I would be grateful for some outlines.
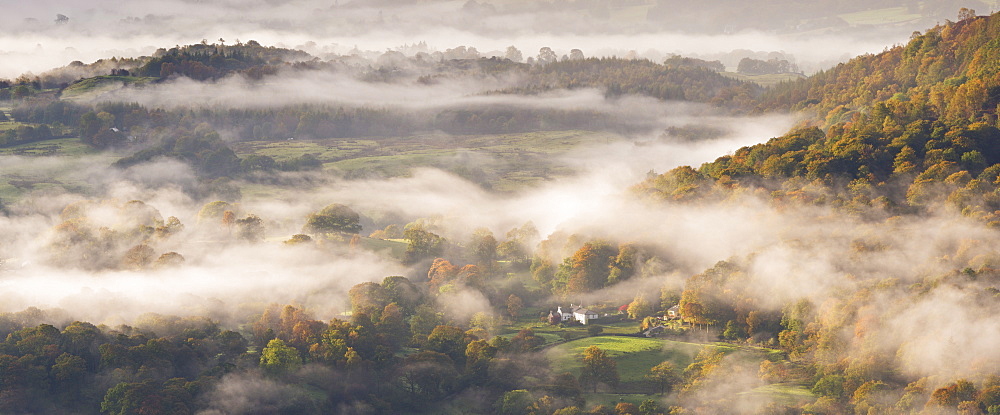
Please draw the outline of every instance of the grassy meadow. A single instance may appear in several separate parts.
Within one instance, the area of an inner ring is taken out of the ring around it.
[[[94,150],[76,138],[60,138],[0,148],[0,156],[20,156],[0,163],[0,202],[9,203],[28,193],[40,191],[68,191],[89,194],[90,188],[85,172],[90,171],[94,165],[108,166],[119,157],[111,153],[101,153]],[[28,159],[27,157],[48,156],[55,158],[37,159]]]
[[[718,349],[728,353],[737,350],[735,346],[725,345],[703,344],[652,338],[621,336],[594,336],[571,341],[553,347],[547,352],[556,372],[569,372],[578,376],[581,368],[583,351],[590,346],[598,346],[616,360],[623,389],[629,389],[630,384],[643,383],[650,368],[666,360],[670,360],[677,367],[682,369],[690,364],[699,351],[706,347]]]
[[[555,373],[568,372],[578,377],[582,366],[582,356],[585,349],[591,346],[598,346],[616,361],[621,383],[613,392],[587,393],[587,408],[601,404],[613,407],[619,402],[629,402],[638,404],[647,399],[662,400],[654,385],[645,378],[651,368],[664,361],[671,361],[680,373],[692,363],[700,351],[707,349],[713,349],[729,355],[729,359],[746,367],[754,368],[760,361],[781,359],[780,352],[776,354],[774,350],[736,346],[725,343],[697,343],[657,338],[603,335],[581,338],[554,345],[545,350]],[[816,398],[800,381],[790,379],[786,382],[765,385],[739,393],[738,399],[771,401],[790,404],[800,404]],[[667,399],[677,399],[668,394]]]
[[[129,85],[141,86],[149,83],[158,78],[146,77],[120,76],[95,76],[97,77],[88,78],[70,85],[62,91],[61,98],[65,100],[74,101],[83,101],[93,99],[98,97],[102,94],[117,90]]]
[[[252,141],[235,143],[232,148],[240,156],[255,154],[269,156],[280,162],[311,153],[323,163],[324,170],[347,178],[407,176],[414,168],[433,167],[449,171],[492,190],[506,192],[536,185],[550,178],[572,174],[572,170],[558,161],[558,156],[580,146],[621,140],[617,134],[571,130],[573,131],[549,131],[515,134],[479,135],[457,135],[429,134],[406,137],[301,140],[267,141]],[[252,189],[252,193],[268,194],[265,189]]]

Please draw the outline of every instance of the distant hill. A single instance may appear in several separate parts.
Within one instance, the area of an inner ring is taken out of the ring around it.
[[[763,91],[758,85],[724,76],[718,72],[722,63],[687,59],[673,58],[662,64],[643,59],[601,58],[590,58],[577,60],[566,60],[533,67],[521,85],[506,92],[531,93],[553,89],[569,89],[587,87],[603,88],[606,96],[613,97],[624,95],[643,95],[661,99],[711,103],[720,107],[749,108],[753,106],[755,97]]]
[[[242,72],[255,79],[276,71],[274,66],[286,63],[310,60],[312,56],[305,52],[298,50],[263,46],[254,40],[243,44],[229,45],[204,43],[172,48],[168,50],[161,49],[144,64],[134,70],[135,75],[142,76],[168,77],[174,75],[181,75],[197,80],[216,79],[237,72]]]

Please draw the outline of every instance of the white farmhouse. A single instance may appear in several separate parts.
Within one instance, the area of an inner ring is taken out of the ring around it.
[[[561,306],[557,307],[557,315],[561,317],[562,322],[573,320],[577,321],[585,325],[589,323],[590,321],[599,319],[599,315],[595,312],[589,310],[580,306],[574,306],[572,303],[568,309],[563,309]]]

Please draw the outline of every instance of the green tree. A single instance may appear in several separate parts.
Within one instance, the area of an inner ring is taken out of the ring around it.
[[[356,234],[362,230],[359,214],[347,206],[340,204],[332,204],[309,216],[306,223],[303,228],[303,232],[308,233],[333,233]]]
[[[746,337],[746,333],[742,326],[738,324],[732,320],[728,320],[723,329],[722,337],[727,340],[733,341],[741,339]]]
[[[497,251],[498,243],[493,234],[488,229],[482,228],[476,230],[473,234],[470,244],[471,251],[476,260],[476,263],[487,267],[491,266],[497,260]]]
[[[426,230],[420,225],[409,226],[404,230],[403,237],[408,243],[405,253],[404,263],[413,263],[431,257],[439,256],[444,252],[445,244],[445,238]]]
[[[427,338],[434,329],[443,323],[443,315],[439,313],[432,307],[426,304],[422,304],[416,307],[414,315],[410,319],[410,329],[415,339],[423,338],[421,342],[425,342]]]
[[[647,399],[640,404],[639,409],[640,414],[645,415],[654,415],[662,413],[662,408],[658,405],[656,401],[652,399]]]
[[[275,375],[287,374],[293,372],[299,368],[303,363],[298,351],[294,348],[285,344],[281,339],[273,339],[268,342],[266,347],[261,351],[260,366],[265,372]]]
[[[630,319],[641,319],[650,316],[653,311],[652,305],[646,300],[644,296],[640,294],[635,297],[633,301],[628,305],[627,311]]]
[[[394,383],[402,393],[408,405],[420,405],[427,402],[436,402],[455,389],[458,375],[453,362],[447,355],[431,351],[424,351],[407,356],[397,371]]]
[[[816,382],[811,390],[813,394],[820,396],[826,396],[836,399],[840,399],[844,397],[844,377],[839,375],[827,375],[822,377]]]
[[[430,350],[448,355],[454,361],[460,363],[464,362],[467,345],[464,331],[458,327],[446,325],[439,325],[435,327],[427,338],[426,348]]]
[[[534,398],[529,391],[521,389],[509,391],[504,394],[496,404],[497,414],[504,415],[520,415],[529,413],[529,408],[534,402]]]
[[[123,382],[119,383],[107,391],[101,404],[101,411],[107,413],[114,415],[128,415],[144,413],[160,413],[158,412],[149,412],[152,410],[158,410],[154,406],[160,399],[157,393],[157,387],[152,379],[135,383]]]

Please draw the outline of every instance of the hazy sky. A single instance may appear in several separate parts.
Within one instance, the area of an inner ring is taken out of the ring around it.
[[[551,46],[559,55],[580,47],[588,56],[622,54],[631,50],[655,58],[671,53],[708,55],[742,48],[757,51],[783,51],[793,54],[806,72],[819,69],[858,54],[879,51],[892,44],[904,42],[912,30],[923,30],[944,19],[936,13],[901,15],[902,22],[844,29],[843,25],[815,29],[831,23],[813,16],[837,16],[838,11],[812,11],[809,15],[780,17],[767,27],[752,24],[724,25],[706,18],[703,25],[681,27],[670,19],[685,17],[664,13],[654,0],[640,6],[619,6],[620,2],[610,1],[601,10],[568,2],[554,2],[543,7],[531,2],[496,0],[474,7],[463,1],[436,1],[262,0],[234,1],[169,0],[150,2],[43,0],[28,2],[0,0],[0,77],[11,78],[28,71],[37,73],[78,60],[88,62],[113,56],[135,56],[153,53],[156,48],[222,39],[228,42],[253,39],[267,45],[301,47],[319,55],[348,52],[353,48],[381,51],[423,41],[436,51],[463,45],[475,47],[481,52],[500,51],[513,44],[532,57],[541,46]],[[711,9],[712,2],[700,2],[704,16],[726,15],[728,8]],[[69,19],[61,23],[56,22],[59,14]]]

